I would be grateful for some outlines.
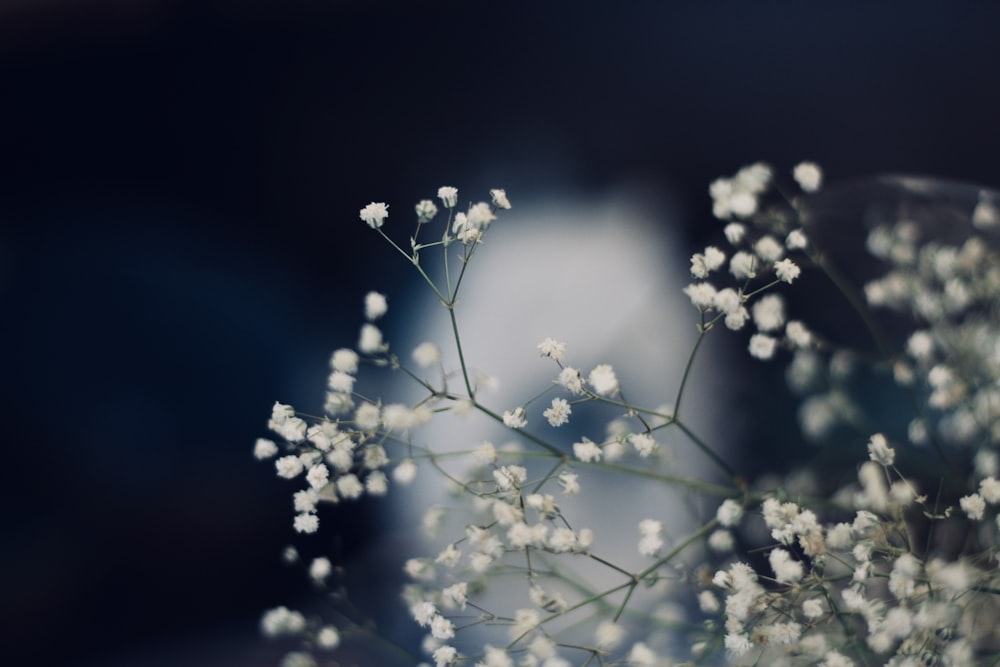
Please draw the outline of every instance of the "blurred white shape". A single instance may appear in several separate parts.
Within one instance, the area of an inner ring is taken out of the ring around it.
[[[517,408],[552,384],[560,371],[553,360],[541,357],[536,346],[548,336],[568,344],[564,365],[578,368],[585,377],[598,364],[612,364],[627,401],[648,408],[672,407],[697,335],[698,313],[681,291],[690,281],[688,255],[671,232],[671,211],[651,209],[622,199],[599,202],[565,198],[536,204],[521,204],[512,193],[513,210],[501,211],[467,269],[455,313],[468,368],[497,377],[496,388],[482,391],[476,397],[497,414]],[[595,534],[594,553],[634,572],[649,566],[655,559],[639,554],[639,520],[651,519],[663,522],[667,550],[712,516],[720,499],[694,498],[654,480],[577,465],[582,488],[580,495],[561,496],[555,480],[544,491],[556,494],[559,507],[574,529],[591,528]],[[441,415],[421,430],[418,440],[432,444],[437,451],[469,450],[488,439],[498,445],[519,440],[527,450],[535,446],[480,413],[465,416]],[[391,333],[393,347],[402,358],[424,340],[438,343],[447,370],[460,368],[446,309],[425,289],[406,318],[407,331]],[[718,442],[719,429],[712,426],[726,399],[720,393],[715,352],[703,349],[685,391],[682,412],[685,423],[708,442]],[[541,414],[554,396],[567,396],[560,388],[527,406],[527,432],[541,436],[567,453],[581,436],[604,442],[607,420],[626,411],[601,409],[597,420],[586,416],[592,405],[575,406],[567,426],[552,428]],[[654,432],[663,456],[640,459],[631,451],[621,463],[673,475],[710,479],[714,471],[705,457],[675,428]],[[396,522],[415,527],[427,506],[450,504],[442,478],[425,465],[415,483],[392,509]],[[419,553],[433,557],[445,543],[461,538],[469,513],[446,514],[439,541],[415,546]],[[577,556],[572,568],[596,588],[621,583],[622,574]],[[506,610],[531,606],[527,582],[511,580],[491,602]],[[464,459],[442,462],[461,478],[470,463]],[[640,606],[660,589],[638,591],[630,603]],[[552,465],[552,460],[525,460],[540,475]],[[442,283],[444,277],[429,263],[432,253],[424,253],[423,266]],[[460,375],[449,378],[450,390],[465,392]],[[635,418],[628,420],[630,431],[640,433],[641,426]],[[452,281],[459,269],[452,265]]]

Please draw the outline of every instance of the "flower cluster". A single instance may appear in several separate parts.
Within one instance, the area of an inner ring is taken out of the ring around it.
[[[379,329],[390,303],[383,293],[368,293],[357,345],[333,352],[322,416],[309,416],[276,402],[267,425],[276,439],[258,438],[253,455],[274,462],[277,476],[301,483],[293,497],[295,531],[317,532],[321,503],[385,495],[390,483],[406,485],[423,469],[433,471],[451,493],[449,506],[431,505],[420,522],[432,547],[405,560],[403,599],[410,618],[423,631],[422,664],[543,667],[602,664],[647,667],[666,664],[891,665],[985,665],[1000,652],[1000,573],[1000,454],[1000,327],[996,305],[1000,284],[1000,257],[983,235],[1000,221],[991,197],[984,195],[968,213],[968,232],[946,243],[910,219],[874,225],[867,237],[866,251],[889,267],[866,284],[862,300],[845,291],[845,301],[868,314],[888,310],[914,323],[896,347],[877,336],[882,354],[876,360],[831,341],[789,312],[803,272],[833,278],[809,227],[806,203],[825,181],[819,166],[805,161],[790,171],[794,197],[767,164],[754,164],[709,186],[715,215],[723,222],[720,241],[690,256],[691,283],[682,289],[697,311],[698,337],[673,400],[652,408],[635,400],[615,359],[576,359],[568,343],[549,337],[524,352],[552,368],[546,384],[513,405],[489,404],[491,379],[475,371],[463,351],[457,307],[462,279],[499,213],[512,207],[503,189],[459,212],[457,188],[446,186],[414,205],[415,225],[408,245],[392,240],[386,203],[369,203],[359,215],[416,269],[441,304],[455,340],[419,343],[408,355],[398,355]],[[814,471],[812,483],[782,471],[748,482],[689,422],[680,405],[701,341],[712,332],[749,330],[747,350],[756,361],[788,356],[787,380],[800,399],[800,422],[806,440],[835,433],[853,457],[847,469]],[[339,608],[336,623],[277,606],[261,618],[261,632],[270,637],[299,637],[303,647],[286,655],[285,665],[315,665],[315,655],[369,631],[370,626]],[[863,413],[843,383],[859,365],[887,375],[913,399],[907,436],[866,426],[880,416]],[[484,428],[505,432],[511,441],[442,444],[421,438],[422,426],[450,416],[483,419]],[[421,395],[407,402],[372,398],[360,389],[364,367],[387,369]],[[650,484],[665,500],[657,506],[616,501],[612,485]],[[308,563],[308,578],[323,591],[338,574],[331,560],[321,555]],[[682,445],[711,463],[711,474],[691,476],[674,464]],[[615,528],[596,524],[595,504],[613,507]],[[444,279],[434,279],[425,264],[431,250],[442,259]],[[448,212],[438,239],[425,240],[441,211]],[[840,423],[859,428],[834,432]]]

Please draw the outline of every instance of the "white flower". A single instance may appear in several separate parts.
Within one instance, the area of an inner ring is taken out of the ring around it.
[[[441,357],[441,352],[438,346],[432,342],[427,341],[422,343],[415,348],[412,353],[412,357],[417,364],[422,368],[426,368],[439,362]]]
[[[443,204],[446,208],[453,208],[457,203],[458,191],[456,188],[448,186],[443,186],[438,189],[437,196],[442,200]]]
[[[388,204],[372,202],[360,210],[360,218],[365,222],[373,229],[380,228],[388,215]]]
[[[314,512],[319,499],[319,495],[314,489],[307,489],[293,493],[293,500],[295,511],[299,513],[307,513]]]
[[[741,251],[734,254],[730,261],[729,268],[730,272],[736,279],[741,280],[755,277],[758,262],[755,256],[745,251]]]
[[[366,319],[373,321],[378,319],[387,312],[387,302],[386,298],[383,294],[373,291],[366,293],[364,304]]]
[[[991,476],[981,480],[979,488],[979,493],[987,503],[992,504],[1000,503],[1000,481]]]
[[[415,206],[415,211],[418,217],[418,223],[425,223],[431,220],[437,214],[438,209],[432,200],[425,199],[418,202]]]
[[[566,351],[566,343],[557,341],[551,337],[547,337],[542,342],[538,344],[537,348],[542,356],[550,358],[556,361],[562,361]]]
[[[726,255],[716,247],[710,246],[705,248],[704,253],[697,253],[691,256],[691,275],[697,278],[705,278],[710,272],[719,268],[725,261]]]
[[[789,232],[784,243],[789,250],[800,250],[806,248],[808,244],[808,240],[804,232],[798,228]]]
[[[750,318],[749,312],[746,308],[741,306],[740,308],[726,314],[724,322],[727,328],[734,331],[742,328]]]
[[[800,275],[801,269],[793,262],[789,259],[785,258],[775,263],[774,268],[778,279],[790,284]]]
[[[974,493],[960,498],[959,502],[961,508],[971,520],[977,521],[982,519],[985,511],[986,505],[985,501],[982,496]]]
[[[416,476],[417,471],[417,467],[412,459],[404,459],[392,472],[394,481],[402,485],[407,485],[411,483]]]
[[[602,453],[600,446],[585,438],[584,440],[573,444],[573,451],[575,456],[582,461],[587,462],[600,461]]]
[[[269,637],[274,637],[299,634],[305,630],[306,626],[305,617],[299,612],[291,610],[284,606],[280,606],[266,611],[261,617],[260,626],[262,634]]]
[[[330,560],[325,557],[316,557],[311,563],[309,569],[309,576],[316,584],[322,584],[332,572],[332,565]]]
[[[811,598],[806,600],[802,604],[802,612],[806,619],[812,620],[822,616],[824,612],[821,598]]]
[[[329,470],[324,464],[317,464],[308,471],[306,478],[312,488],[318,491],[322,489],[328,483],[329,477]]]
[[[774,338],[765,334],[755,334],[750,338],[749,349],[751,356],[763,360],[768,360],[773,356],[776,348],[777,340]]]
[[[573,495],[579,492],[580,488],[577,474],[566,471],[560,473],[558,478],[561,486],[562,486],[564,495]]]
[[[560,426],[568,422],[569,416],[571,413],[571,408],[569,404],[565,399],[559,398],[554,398],[549,408],[543,411],[543,415],[547,420],[551,426],[556,427]]]
[[[732,656],[737,657],[744,655],[752,648],[752,644],[749,639],[745,634],[740,634],[730,633],[725,635],[724,644],[727,650]]]
[[[607,650],[616,648],[621,643],[625,636],[625,630],[615,622],[605,619],[599,623],[595,631],[595,640],[599,648]]]
[[[364,493],[364,488],[359,479],[353,474],[348,474],[340,477],[336,480],[336,484],[337,490],[343,498],[354,499],[358,498]]]
[[[785,335],[792,344],[799,348],[808,348],[812,343],[813,339],[811,333],[801,321],[794,320],[788,322],[785,327]]]
[[[316,642],[319,647],[326,650],[333,650],[340,644],[340,637],[337,629],[333,626],[325,626],[320,629],[316,636]]]
[[[318,529],[318,518],[315,514],[307,513],[301,513],[296,516],[293,523],[293,526],[296,531],[302,533],[315,533]]]
[[[628,439],[641,457],[645,458],[649,456],[658,449],[659,445],[651,435],[647,433],[642,433],[638,434],[632,434]]]
[[[656,655],[645,643],[637,642],[632,647],[627,657],[627,664],[631,667],[653,667],[658,664],[658,659]]]
[[[724,234],[729,243],[733,245],[738,245],[743,239],[746,233],[746,226],[740,223],[732,222],[725,226],[724,230]]]
[[[769,554],[769,561],[773,571],[775,572],[775,578],[779,583],[790,584],[794,584],[801,580],[804,575],[804,569],[801,562],[793,560],[789,552],[780,548],[774,548]]]
[[[304,465],[298,457],[293,455],[288,455],[275,460],[275,464],[278,476],[287,479],[291,479],[299,475],[304,469]]]
[[[348,348],[342,348],[335,351],[332,355],[330,361],[330,365],[334,370],[352,374],[357,372],[359,358],[356,352]]]
[[[270,458],[277,454],[279,450],[276,444],[271,440],[263,438],[258,438],[255,443],[254,452],[254,456],[259,460]]]
[[[382,496],[386,494],[388,490],[388,479],[382,471],[377,470],[369,473],[365,480],[365,491],[373,496]]]
[[[715,294],[713,300],[712,305],[720,311],[724,313],[730,313],[736,311],[742,307],[742,297],[734,288],[724,288]]]
[[[689,298],[694,306],[700,309],[706,309],[712,307],[717,293],[715,287],[709,283],[705,282],[689,284],[683,291]]]
[[[566,367],[561,370],[557,379],[557,383],[573,395],[580,395],[583,391],[583,381],[578,369],[570,367]]]
[[[617,391],[618,387],[618,381],[612,366],[608,364],[600,364],[591,371],[588,377],[588,381],[598,395],[608,395]]]
[[[715,530],[709,537],[708,542],[709,548],[718,553],[727,553],[732,551],[735,545],[735,541],[731,532],[727,530]]]
[[[466,214],[466,227],[471,230],[480,231],[486,228],[496,217],[489,205],[484,202],[479,202],[469,208]]]
[[[432,620],[430,626],[432,636],[436,639],[443,640],[447,640],[453,638],[455,634],[455,626],[451,621],[437,614]]]
[[[525,411],[524,407],[518,407],[511,411],[504,411],[502,418],[504,425],[510,428],[524,428],[527,424],[525,417]]]
[[[383,350],[384,348],[381,331],[373,324],[367,323],[362,326],[358,346],[359,350],[363,353],[368,354],[374,354]]]
[[[884,466],[890,466],[894,463],[895,449],[890,448],[884,435],[879,432],[871,436],[868,445],[869,457],[871,460]]]
[[[782,327],[785,321],[784,308],[784,301],[778,294],[769,294],[764,296],[754,303],[752,309],[752,313],[754,322],[759,331],[764,332],[774,331]]]
[[[804,191],[810,193],[817,191],[821,186],[823,174],[819,166],[811,162],[802,162],[795,166],[793,170],[793,176],[795,180]]]
[[[972,222],[975,227],[979,229],[992,229],[1000,224],[1000,212],[988,194],[984,192],[980,196],[979,200],[973,211],[972,218]]]
[[[491,189],[490,193],[493,204],[498,208],[508,210],[512,207],[511,206],[504,189]]]
[[[361,431],[370,432],[375,431],[381,423],[381,410],[379,406],[371,403],[364,403],[359,406],[355,412],[354,421],[355,426]]]
[[[457,651],[454,647],[447,645],[443,645],[433,651],[432,656],[435,661],[435,667],[445,667],[457,661],[458,657]]]
[[[649,519],[645,519],[640,521],[638,526],[640,535],[638,546],[639,553],[644,556],[654,556],[663,545],[663,542],[660,536],[662,532],[663,526],[661,521]]]
[[[754,250],[758,257],[765,262],[775,262],[780,259],[784,253],[784,249],[780,243],[776,239],[769,235],[765,235],[759,239],[754,245]]]
[[[739,502],[733,499],[726,499],[717,510],[716,516],[720,525],[729,527],[737,525],[743,516],[743,507]]]

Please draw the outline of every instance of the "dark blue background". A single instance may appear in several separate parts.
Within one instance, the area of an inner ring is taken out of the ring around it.
[[[502,184],[513,198],[557,189],[599,192],[637,181],[669,188],[688,206],[686,236],[695,243],[712,233],[705,187],[712,179],[760,158],[786,169],[805,157],[823,164],[830,180],[888,171],[923,173],[1000,185],[999,18],[996,3],[860,2],[454,2],[304,1],[37,0],[0,4],[0,288],[3,320],[2,598],[3,656],[32,655],[45,665],[274,665],[277,653],[255,637],[259,612],[305,590],[276,560],[290,536],[288,490],[249,455],[274,400],[315,405],[331,350],[354,340],[361,296],[369,289],[389,289],[408,267],[375,259],[382,246],[357,218],[357,210],[371,200],[416,201],[446,182],[472,193]],[[337,515],[350,555],[374,530]]]

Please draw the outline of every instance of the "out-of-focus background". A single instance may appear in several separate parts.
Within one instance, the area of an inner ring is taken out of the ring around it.
[[[671,202],[676,235],[697,248],[715,235],[707,194],[708,182],[759,159],[786,171],[803,158],[823,164],[829,181],[883,172],[925,173],[994,186],[1000,184],[999,6],[992,3],[868,2],[409,2],[310,0],[5,0],[0,3],[0,299],[3,311],[3,431],[0,655],[47,665],[214,666],[275,664],[283,650],[256,637],[260,610],[308,594],[308,586],[278,563],[281,547],[291,538],[289,488],[250,455],[274,400],[315,406],[323,389],[330,350],[354,342],[364,292],[393,289],[410,267],[386,260],[383,246],[357,217],[358,208],[375,199],[402,211],[447,183],[476,200],[491,187],[505,186],[512,200],[636,191]],[[363,548],[379,528],[333,512],[323,519],[340,525],[345,556]]]

